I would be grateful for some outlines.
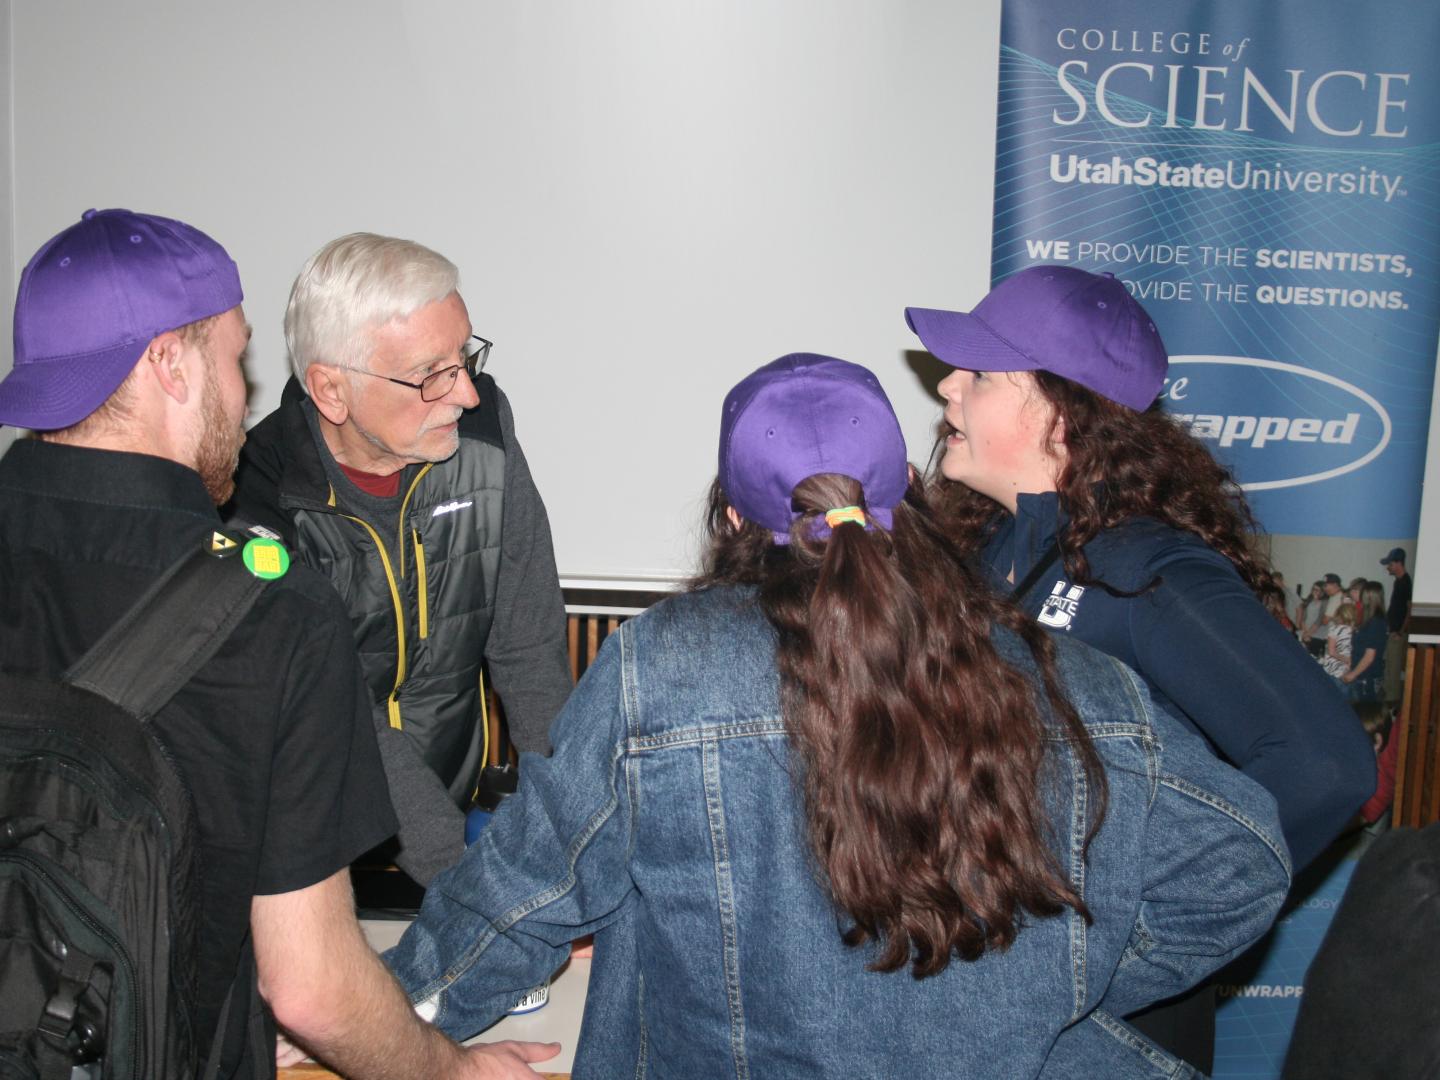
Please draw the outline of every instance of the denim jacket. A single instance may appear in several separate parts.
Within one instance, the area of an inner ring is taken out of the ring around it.
[[[1115,1018],[1190,987],[1252,943],[1272,923],[1289,883],[1289,862],[1271,795],[1212,755],[1198,738],[1150,706],[1143,684],[1127,667],[1077,642],[1057,641],[1061,677],[1102,758],[1109,783],[1109,812],[1085,859],[1081,853],[1091,795],[1057,729],[1038,797],[1049,808],[1054,850],[1094,916],[1090,925],[1073,912],[1028,922],[1011,947],[922,980],[867,970],[873,951],[841,944],[845,919],[818,883],[779,703],[774,634],[748,589],[720,588],[669,599],[612,633],[552,728],[553,757],[524,756],[519,788],[460,862],[434,879],[417,920],[386,958],[408,992],[447,1034],[467,1038],[496,1021],[522,994],[564,963],[571,939],[594,932],[595,953],[573,1076],[582,1078],[1037,1077],[1184,1077],[1193,1073]],[[1009,663],[1034,671],[1023,645],[997,630],[995,644]]]

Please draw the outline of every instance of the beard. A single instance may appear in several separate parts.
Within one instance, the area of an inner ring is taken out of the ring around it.
[[[234,491],[234,476],[238,463],[240,449],[246,437],[243,425],[238,423],[232,424],[225,411],[213,363],[206,366],[202,392],[202,431],[196,453],[196,468],[212,501],[218,506],[228,501]]]

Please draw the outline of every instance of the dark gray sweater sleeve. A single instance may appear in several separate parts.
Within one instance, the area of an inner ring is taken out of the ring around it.
[[[397,865],[422,886],[427,886],[434,876],[459,860],[464,850],[464,816],[437,775],[421,759],[413,741],[401,731],[390,727],[385,712],[382,708],[375,713],[377,738],[392,802],[400,824],[397,837],[399,847],[395,859]]]
[[[512,739],[519,750],[549,753],[548,728],[572,690],[566,639],[566,619],[546,511],[515,435],[511,408],[503,392],[497,393],[506,460],[500,565],[496,590],[494,617],[486,647],[486,661],[495,689],[503,705]]]

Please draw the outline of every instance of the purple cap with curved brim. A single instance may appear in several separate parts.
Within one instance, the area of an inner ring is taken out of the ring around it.
[[[77,423],[98,408],[127,377],[154,336],[227,311],[243,302],[237,266],[219,244],[201,232],[178,221],[121,209],[86,211],[81,221],[52,238],[35,255],[22,272],[14,312],[14,369],[0,384],[0,424],[52,431]]]
[[[1113,401],[1136,410],[1146,410],[1161,391],[1168,368],[1168,354],[1153,321],[1120,281],[1110,274],[1094,274],[1072,267],[1043,265],[1027,268],[1001,282],[968,313],[922,308],[906,308],[906,322],[932,354],[950,366],[981,371],[1045,370],[1078,383]]]
[[[723,405],[719,454],[719,481],[726,498],[742,517],[771,529],[778,543],[788,543],[791,524],[801,513],[792,508],[792,492],[799,482],[818,474],[840,474],[858,481],[864,490],[867,515],[888,530],[893,524],[893,509],[902,501],[909,481],[905,442],[891,404],[873,373],[859,365],[820,355],[797,353],[778,359],[750,374],[730,391]],[[816,536],[829,536],[830,528],[821,519],[816,526]]]

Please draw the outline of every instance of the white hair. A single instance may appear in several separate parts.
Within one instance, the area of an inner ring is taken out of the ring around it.
[[[328,243],[308,259],[292,286],[284,320],[284,331],[293,372],[304,387],[307,368],[315,362],[352,366],[367,358],[372,350],[368,332],[394,319],[406,316],[457,291],[459,283],[458,267],[441,255],[413,241],[367,233],[351,233]]]

